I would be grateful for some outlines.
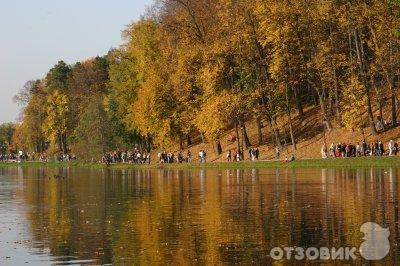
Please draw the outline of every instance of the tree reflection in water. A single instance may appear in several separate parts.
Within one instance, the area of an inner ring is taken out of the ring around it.
[[[98,263],[155,264],[270,264],[269,250],[274,246],[359,247],[363,236],[359,229],[364,222],[371,221],[390,228],[391,252],[382,263],[396,265],[399,257],[397,243],[399,238],[398,221],[398,169],[314,169],[192,170],[143,170],[133,171],[95,170],[70,168],[58,169],[20,169],[1,170],[1,178],[17,184],[15,201],[22,201],[26,207],[21,214],[27,225],[32,239],[28,245],[33,254],[47,254],[57,262],[94,260]],[[62,179],[52,178],[55,174],[66,178]],[[327,265],[336,263],[327,261]]]

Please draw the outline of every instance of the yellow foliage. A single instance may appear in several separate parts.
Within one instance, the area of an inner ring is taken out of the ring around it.
[[[43,131],[45,135],[50,142],[54,144],[58,142],[60,137],[67,132],[67,121],[69,110],[68,98],[66,94],[58,90],[54,90],[47,98],[47,109],[46,111],[47,115],[43,127]]]
[[[342,116],[344,126],[349,129],[359,128],[363,125],[365,109],[367,98],[365,92],[365,88],[353,74],[348,80],[347,84],[344,84],[343,95],[343,100],[341,106],[343,111]]]

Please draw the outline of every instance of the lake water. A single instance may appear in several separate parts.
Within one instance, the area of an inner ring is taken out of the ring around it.
[[[371,264],[356,253],[357,261],[306,261],[286,260],[274,261],[269,254],[273,247],[359,247],[364,242],[360,227],[364,222],[374,222],[390,229],[390,250],[386,258],[372,265],[398,265],[400,260],[399,243],[399,169],[286,169],[230,170],[142,170],[138,171],[94,170],[74,168],[48,169],[9,168],[0,170],[0,265],[100,264],[133,265],[223,265],[241,264],[312,265]]]

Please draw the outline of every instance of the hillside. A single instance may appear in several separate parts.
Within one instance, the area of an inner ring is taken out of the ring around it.
[[[321,158],[320,150],[324,142],[324,128],[321,123],[319,107],[310,107],[305,109],[305,118],[301,124],[299,117],[295,114],[293,118],[294,124],[294,132],[297,144],[297,149],[293,150],[290,140],[289,129],[285,118],[279,118],[279,129],[282,142],[288,141],[287,145],[283,144],[281,159],[292,154],[297,158]],[[195,144],[188,147],[191,152],[196,160],[198,152],[203,149],[207,152],[207,160],[210,162],[220,162],[226,160],[226,154],[228,150],[236,151],[237,147],[237,142],[232,143],[227,139],[231,135],[235,135],[235,129],[227,130],[221,138],[222,154],[217,156],[214,151],[213,144],[209,142],[202,143],[200,137],[195,138]],[[258,136],[256,122],[251,120],[246,122],[246,127],[248,136],[253,147],[258,147],[260,150],[260,160],[266,160],[275,159],[275,146],[272,133],[265,122],[262,131],[263,133],[264,143],[258,144]],[[339,127],[333,123],[333,129],[325,134],[326,143],[328,147],[333,143],[349,143],[356,144],[363,141],[363,134],[361,130],[347,130]],[[392,139],[396,141],[400,138],[400,126],[393,129],[389,129],[375,136],[372,135],[368,126],[364,130],[365,138],[368,143],[381,140],[387,146],[388,141]],[[171,152],[177,153],[180,148],[176,146],[171,149]],[[248,149],[245,149],[245,160],[249,160]],[[156,153],[160,150],[156,150],[152,158],[156,158]],[[384,113],[388,115],[388,109]],[[184,152],[186,155],[187,147]]]

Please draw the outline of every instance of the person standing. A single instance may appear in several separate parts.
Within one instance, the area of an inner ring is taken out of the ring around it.
[[[379,147],[378,145],[379,152],[379,156],[383,156],[385,152],[384,148],[384,144],[380,141],[379,142]]]
[[[392,140],[390,140],[388,146],[389,152],[389,156],[393,156],[395,152],[395,150],[394,141]]]
[[[232,161],[232,154],[230,149],[227,154],[227,161],[230,162]]]
[[[254,161],[253,160],[253,148],[250,148],[249,151],[249,156],[250,160]]]
[[[361,146],[362,146],[362,152],[363,156],[366,156],[367,154],[368,145],[367,145],[365,141],[364,140]]]
[[[326,159],[327,157],[327,148],[325,144],[321,147],[321,155],[323,159]]]
[[[275,151],[276,155],[276,159],[279,160],[280,158],[280,150],[278,146],[276,146]]]
[[[333,158],[334,157],[336,157],[335,152],[335,147],[334,143],[332,143],[329,150],[329,156]]]

